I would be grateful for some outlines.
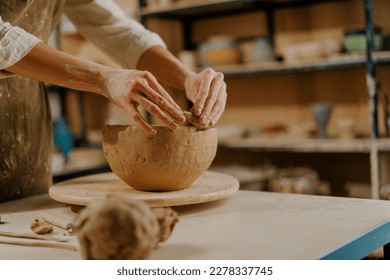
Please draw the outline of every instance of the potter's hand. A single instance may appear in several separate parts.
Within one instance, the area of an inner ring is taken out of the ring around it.
[[[176,129],[178,125],[185,122],[185,118],[182,111],[179,106],[175,103],[171,97],[158,82],[154,76],[150,72],[134,70],[115,70],[103,73],[103,82],[107,97],[116,105],[126,110],[135,122],[148,133],[152,135],[156,132],[143,118],[137,109],[138,105],[141,106],[152,115],[160,119],[161,121],[172,129]]]
[[[197,74],[192,74],[187,77],[185,81],[185,87],[187,98],[195,104],[193,109],[195,113],[199,118],[201,125],[205,127],[214,126],[221,116],[224,111],[227,97],[226,86],[223,74],[219,72],[215,72],[212,68],[208,68]]]

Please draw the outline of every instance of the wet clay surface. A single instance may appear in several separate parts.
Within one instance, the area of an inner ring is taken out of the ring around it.
[[[103,130],[103,147],[104,153],[112,171],[125,182],[134,189],[146,191],[169,191],[182,189],[188,187],[204,172],[209,168],[216,154],[217,148],[217,129],[199,130],[192,126],[181,126],[173,131],[165,126],[158,126],[154,127],[157,131],[156,135],[151,136],[145,133],[139,126],[131,126],[119,125],[111,126],[107,125]]]

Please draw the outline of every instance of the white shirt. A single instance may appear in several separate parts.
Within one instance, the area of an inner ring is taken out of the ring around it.
[[[156,34],[144,28],[141,24],[125,15],[121,8],[112,1],[108,0],[57,0],[59,3],[56,16],[63,11],[76,27],[81,34],[101,49],[122,67],[134,69],[140,57],[144,51],[152,46],[157,45],[165,46],[163,40]],[[0,14],[0,70],[11,66],[21,59],[41,40],[33,35],[28,33],[22,29],[2,20]]]

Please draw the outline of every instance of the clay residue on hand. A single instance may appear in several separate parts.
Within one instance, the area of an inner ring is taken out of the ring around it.
[[[87,84],[88,85],[95,85],[100,89],[104,88],[102,83],[101,82],[101,78],[104,74],[104,72],[100,70],[96,67],[84,67],[77,65],[69,64],[65,64],[65,70],[73,76],[78,78],[78,82]]]
[[[202,125],[200,121],[198,116],[196,116],[196,114],[191,111],[184,111],[184,115],[186,118],[186,122],[182,125],[191,125],[195,127],[197,129],[201,130],[206,129],[211,127],[209,126]]]

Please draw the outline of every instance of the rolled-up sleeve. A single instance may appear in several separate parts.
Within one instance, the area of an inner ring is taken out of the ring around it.
[[[0,70],[2,70],[13,65],[21,59],[41,40],[21,28],[14,26],[7,22],[4,22],[0,15]]]
[[[159,35],[146,29],[137,21],[128,17],[113,1],[101,0],[95,0],[82,4],[77,4],[77,1],[72,1],[65,6],[65,13],[67,16],[77,28],[80,33],[103,51],[115,61],[123,67],[134,69],[141,55],[149,48],[156,45],[167,47]]]

